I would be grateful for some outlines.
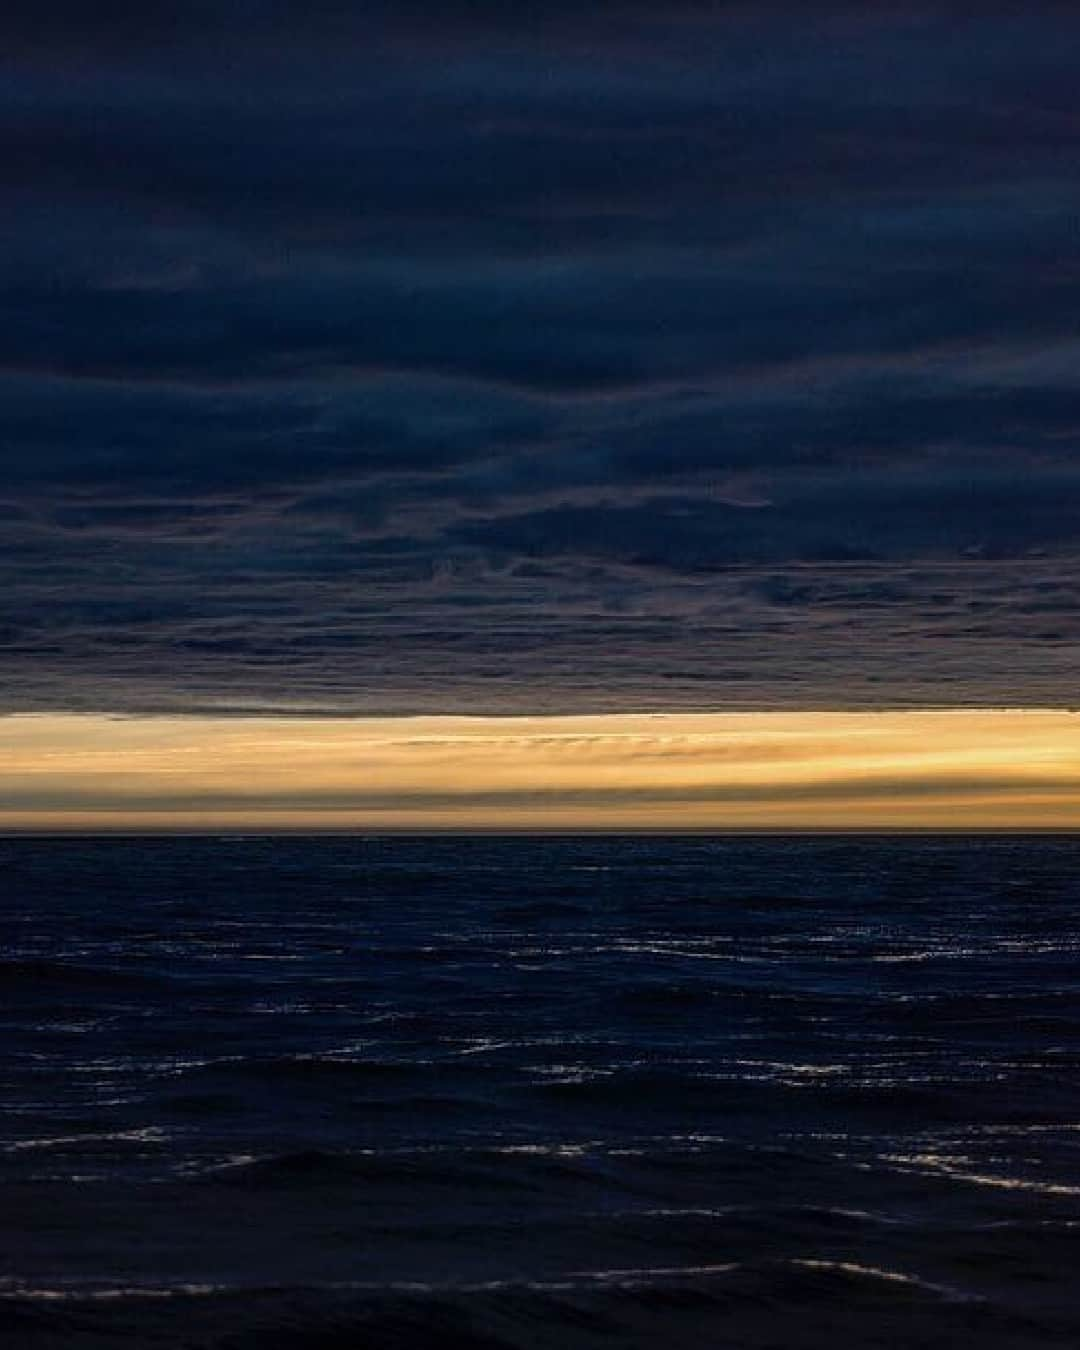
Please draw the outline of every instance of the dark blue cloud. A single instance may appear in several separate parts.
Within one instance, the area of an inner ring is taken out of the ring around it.
[[[473,709],[1068,702],[1080,628],[1080,407],[1075,316],[1080,300],[1075,52],[1080,23],[1067,6],[778,4],[540,4],[523,16],[487,1],[357,5],[252,3],[13,6],[1,65],[0,378],[0,701],[3,707]]]

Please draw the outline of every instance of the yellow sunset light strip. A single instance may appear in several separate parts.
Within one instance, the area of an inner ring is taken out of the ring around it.
[[[431,717],[368,719],[296,717],[127,717],[41,714],[0,717],[0,829],[480,829],[1071,829],[1080,826],[1080,716],[1053,710],[873,712],[869,713],[789,712],[529,717]]]

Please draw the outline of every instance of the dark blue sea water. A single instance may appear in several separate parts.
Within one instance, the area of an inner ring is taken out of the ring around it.
[[[1058,838],[322,838],[0,839],[0,1343],[5,1347],[219,1347],[230,1350],[345,1347],[768,1347],[1077,1346],[1080,1331],[1080,842]]]

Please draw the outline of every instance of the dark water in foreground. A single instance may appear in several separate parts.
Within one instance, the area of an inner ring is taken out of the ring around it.
[[[699,1347],[952,1346],[1080,1345],[1080,842],[1061,839],[258,839],[0,840],[0,1344],[6,1347],[301,1347]]]

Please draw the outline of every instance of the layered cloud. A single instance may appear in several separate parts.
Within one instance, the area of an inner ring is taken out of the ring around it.
[[[0,484],[0,706],[8,710],[462,712],[1071,703],[1080,627],[1080,404],[1075,381],[1080,265],[1074,62],[1080,24],[1066,6],[838,5],[617,4],[539,6],[514,19],[497,4],[296,5],[94,6],[15,6],[3,78],[0,374],[3,474]]]

